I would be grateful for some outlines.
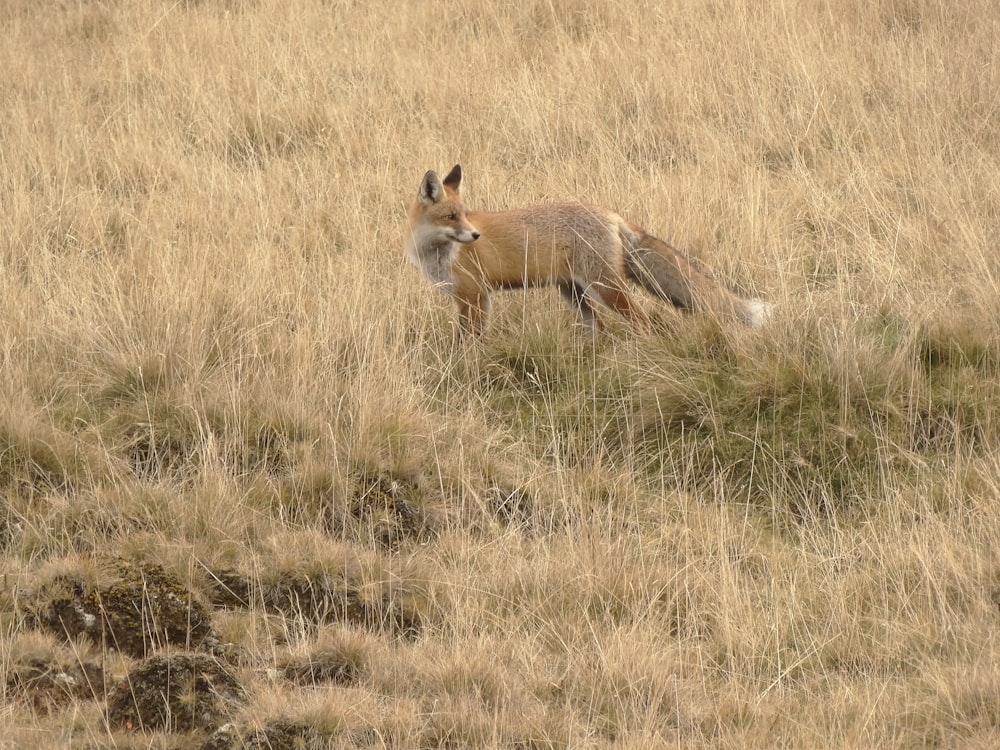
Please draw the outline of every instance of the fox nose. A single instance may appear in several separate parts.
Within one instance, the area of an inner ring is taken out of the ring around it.
[[[480,235],[481,234],[477,231],[473,231],[472,234],[472,240],[474,241],[479,239]]]

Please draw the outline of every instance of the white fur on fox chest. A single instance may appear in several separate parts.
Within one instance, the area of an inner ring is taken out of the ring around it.
[[[433,243],[421,243],[420,237],[413,237],[409,246],[409,256],[412,262],[425,274],[435,287],[450,294],[454,294],[454,279],[452,267],[458,252],[458,246],[455,242]]]

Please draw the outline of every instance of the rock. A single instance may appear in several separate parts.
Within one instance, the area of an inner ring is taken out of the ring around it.
[[[111,727],[139,731],[162,730],[171,731],[212,730],[225,723],[246,699],[245,692],[234,676],[216,659],[206,654],[186,652],[173,652],[154,655],[136,666],[112,692],[108,699],[107,718]]]

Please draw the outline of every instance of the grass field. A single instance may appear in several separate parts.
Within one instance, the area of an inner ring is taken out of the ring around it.
[[[310,0],[7,1],[0,10],[0,578],[0,748],[518,747],[855,748],[1000,746],[1000,13],[989,1],[862,0],[756,3],[565,0],[414,2]],[[461,161],[467,204],[490,210],[571,198],[608,206],[690,253],[736,290],[768,299],[775,316],[759,331],[676,312],[637,292],[655,330],[643,337],[616,319],[593,345],[553,290],[501,293],[482,341],[456,346],[453,306],[404,259],[404,214],[426,169],[445,170]]]

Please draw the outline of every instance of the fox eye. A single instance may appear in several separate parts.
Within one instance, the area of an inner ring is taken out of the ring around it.
[[[445,216],[446,220],[450,221],[454,221],[458,218],[456,213],[452,213]]]

